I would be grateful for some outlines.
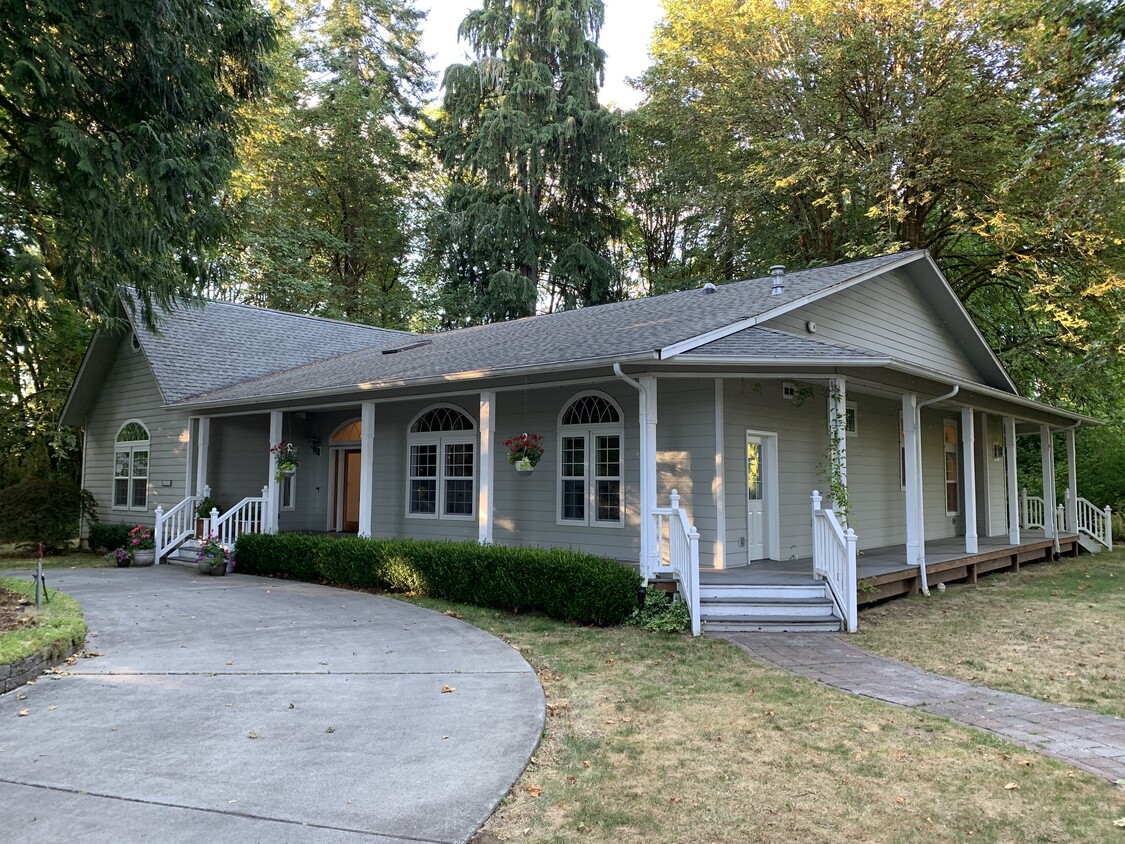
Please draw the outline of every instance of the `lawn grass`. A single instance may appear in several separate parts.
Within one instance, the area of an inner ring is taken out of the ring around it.
[[[77,601],[65,594],[51,589],[49,602],[43,602],[40,610],[34,611],[34,620],[13,631],[0,634],[0,665],[7,665],[46,649],[52,658],[59,658],[84,642],[87,630],[81,609]],[[34,600],[34,580],[19,578],[0,578],[0,586]]]
[[[998,739],[937,718],[848,695],[759,664],[726,642],[621,628],[597,629],[431,600],[417,600],[421,605],[452,612],[513,644],[536,669],[547,696],[548,717],[544,737],[529,766],[474,842],[571,842],[683,842],[827,843],[972,842],[1100,842],[1125,840],[1113,822],[1125,815],[1125,790]]]
[[[859,634],[850,640],[872,651],[940,673],[1053,702],[1125,717],[1125,550],[1027,566],[1018,573],[987,575],[975,585],[952,585],[943,593],[932,590],[930,596],[893,601],[861,611]]]
[[[113,558],[107,558],[101,554],[72,551],[58,556],[45,556],[43,560],[44,569],[111,567],[115,565]],[[35,571],[37,560],[34,556],[24,555],[0,556],[0,571]]]

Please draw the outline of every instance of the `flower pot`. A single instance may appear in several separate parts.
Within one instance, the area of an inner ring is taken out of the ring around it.
[[[116,567],[122,568],[129,567],[131,562],[129,557],[122,558],[116,558]]]
[[[132,553],[132,565],[140,567],[150,566],[154,565],[156,552],[155,549],[145,549],[143,550],[137,550]]]
[[[530,475],[533,471],[534,467],[529,458],[524,458],[517,461],[514,465],[518,474],[523,475]]]
[[[225,561],[217,564],[211,567],[209,573],[212,576],[225,576],[227,573],[227,566]]]
[[[195,534],[197,538],[205,538],[208,533],[209,519],[205,519],[197,518],[195,526]]]

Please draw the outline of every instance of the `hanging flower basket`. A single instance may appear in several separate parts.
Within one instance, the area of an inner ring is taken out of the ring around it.
[[[508,450],[508,457],[509,463],[515,466],[517,472],[522,475],[530,474],[544,454],[541,435],[525,433],[507,440],[503,443]]]
[[[282,440],[270,448],[270,453],[276,456],[276,466],[275,479],[279,484],[287,477],[292,476],[296,472],[299,462],[297,450],[292,443]]]

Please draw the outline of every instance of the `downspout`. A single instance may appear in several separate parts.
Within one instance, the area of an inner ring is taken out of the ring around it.
[[[925,559],[925,515],[923,501],[924,477],[922,471],[922,465],[921,408],[953,398],[959,393],[959,386],[954,386],[949,393],[935,397],[925,401],[917,403],[915,412],[916,450],[916,460],[918,468],[918,515],[922,536],[919,565],[921,590],[926,597],[930,597]]]
[[[640,382],[624,373],[620,362],[613,362],[612,368],[615,375],[639,392],[639,440],[641,501],[640,562],[641,574],[646,583],[651,574],[653,534],[652,527],[652,510],[655,506],[655,501],[650,499],[650,486],[655,487],[649,477],[655,470],[655,466],[647,467],[648,441],[649,433],[648,418],[649,396],[646,387]]]

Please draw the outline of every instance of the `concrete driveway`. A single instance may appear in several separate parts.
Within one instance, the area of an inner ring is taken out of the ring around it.
[[[91,632],[87,647],[101,655],[79,661],[62,676],[49,676],[0,697],[0,796],[4,836],[28,842],[340,842],[464,842],[474,833],[523,769],[544,727],[544,698],[533,670],[514,649],[464,622],[394,600],[319,586],[243,576],[199,577],[184,567],[164,566],[148,569],[102,569],[48,572],[48,586],[70,593],[82,603]]]

